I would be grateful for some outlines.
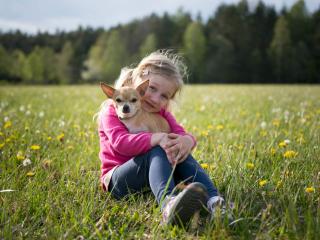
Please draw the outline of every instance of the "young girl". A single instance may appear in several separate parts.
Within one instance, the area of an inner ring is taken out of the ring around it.
[[[135,69],[124,68],[114,87],[118,88],[127,84],[137,85],[142,81],[149,80],[149,85],[144,94],[142,101],[142,106],[146,111],[158,113],[167,120],[171,129],[171,134],[142,132],[137,134],[130,134],[118,118],[114,107],[106,101],[102,106],[98,116],[99,126],[101,170],[101,180],[104,190],[110,191],[116,199],[120,199],[131,193],[139,192],[146,187],[150,187],[161,208],[163,224],[185,224],[192,218],[193,214],[204,206],[214,215],[216,209],[221,207],[224,201],[208,176],[195,159],[190,154],[196,143],[195,138],[184,130],[182,126],[178,124],[173,116],[168,110],[169,104],[181,89],[183,85],[184,65],[177,56],[163,51],[157,51],[144,58]],[[178,194],[175,190],[175,186],[180,182],[188,183],[187,187]]]

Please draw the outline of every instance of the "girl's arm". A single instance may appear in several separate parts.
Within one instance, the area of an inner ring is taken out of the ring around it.
[[[179,163],[185,160],[191,152],[196,145],[196,141],[194,137],[190,134],[185,132],[184,128],[180,125],[177,122],[173,115],[169,112],[164,111],[160,113],[168,122],[171,128],[171,132],[167,137],[162,139],[160,143],[160,146],[165,150],[168,157],[168,159],[172,165]]]
[[[196,145],[197,143],[195,137],[189,133],[186,132],[182,126],[178,123],[177,122],[175,118],[170,112],[163,110],[160,113],[167,121],[170,127],[171,131],[171,133],[174,133],[183,136],[187,137],[191,140],[193,144],[192,145],[192,150]]]
[[[100,125],[100,129],[104,132],[114,150],[119,153],[126,156],[135,156],[146,152],[151,149],[151,147],[156,145],[160,143],[159,136],[152,136],[152,133],[145,132],[136,134],[129,133],[127,129],[123,123],[119,120],[117,115],[113,106],[108,106],[107,111],[103,115],[101,119]]]

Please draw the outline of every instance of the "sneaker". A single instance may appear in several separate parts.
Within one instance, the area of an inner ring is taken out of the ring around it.
[[[208,209],[211,214],[211,221],[219,220],[226,221],[227,221],[228,224],[232,223],[234,218],[233,217],[231,212],[226,208],[225,201],[222,197],[218,196],[212,198],[211,197],[207,203],[207,205]]]
[[[208,194],[206,188],[203,184],[196,182],[190,184],[181,192],[176,196],[171,197],[167,198],[164,204],[162,218],[162,223],[168,225],[176,225],[185,226],[192,218],[195,213],[205,207],[208,199]]]

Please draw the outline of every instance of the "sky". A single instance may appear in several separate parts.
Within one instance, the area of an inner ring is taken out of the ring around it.
[[[191,13],[194,18],[200,12],[204,21],[213,15],[217,7],[223,3],[229,4],[238,2],[241,0],[160,0],[156,1],[152,0],[59,0],[0,0],[0,31],[4,32],[17,29],[30,34],[35,34],[40,31],[47,31],[53,34],[57,30],[71,31],[77,29],[79,25],[85,27],[90,26],[94,28],[103,27],[106,29],[119,24],[124,24],[136,19],[155,13],[161,15],[165,12],[174,13],[180,8],[187,12]],[[284,6],[290,8],[297,0],[262,0],[267,5],[274,5],[278,11]],[[319,8],[320,4],[319,0],[305,0],[309,12],[313,12]],[[259,0],[248,0],[250,7],[254,6]]]

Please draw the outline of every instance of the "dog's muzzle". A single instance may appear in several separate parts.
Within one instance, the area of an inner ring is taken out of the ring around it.
[[[130,113],[130,107],[128,105],[124,105],[122,111],[124,113]]]

